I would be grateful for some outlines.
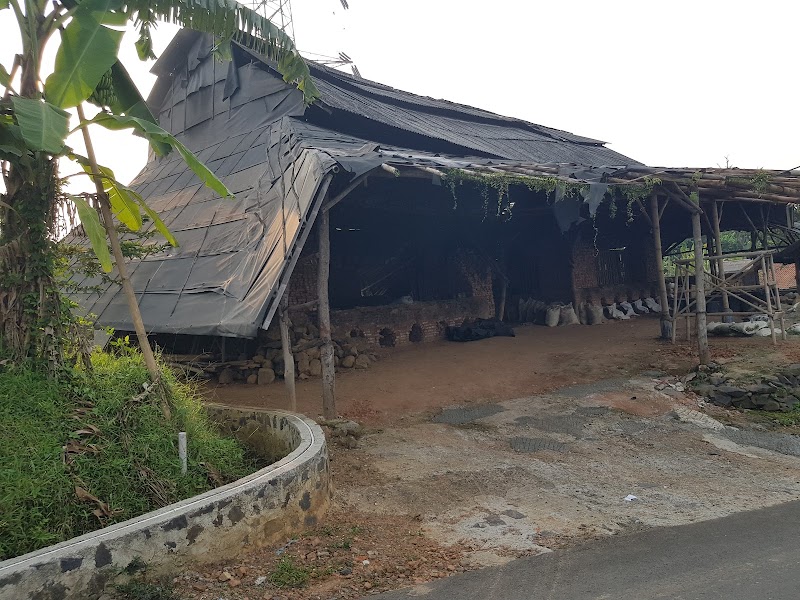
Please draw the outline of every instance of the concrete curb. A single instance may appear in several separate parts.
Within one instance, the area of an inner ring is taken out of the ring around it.
[[[314,525],[327,508],[332,492],[329,475],[327,448],[322,430],[315,422],[302,416],[278,410],[238,409],[220,405],[206,405],[212,418],[232,429],[254,422],[271,430],[289,444],[293,451],[280,461],[227,485],[124,522],[18,557],[0,562],[0,600],[27,598],[34,600],[59,600],[76,597],[89,598],[99,595],[107,583],[130,565],[143,560],[149,573],[167,572],[189,562],[209,562],[230,557],[243,546],[268,544],[282,539],[307,526]]]

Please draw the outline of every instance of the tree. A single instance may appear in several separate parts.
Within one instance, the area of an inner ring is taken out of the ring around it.
[[[118,28],[132,21],[140,34],[135,46],[141,59],[154,58],[150,30],[159,19],[215,35],[217,52],[225,57],[234,41],[275,60],[284,79],[299,86],[309,103],[318,96],[306,65],[287,36],[263,16],[231,0],[0,0],[0,9],[13,11],[22,38],[22,53],[15,57],[9,69],[0,63],[0,83],[7,89],[0,103],[0,158],[6,190],[0,197],[0,350],[17,362],[31,360],[54,366],[60,363],[68,312],[55,277],[55,226],[57,213],[64,203],[74,206],[105,271],[112,271],[112,254],[152,376],[156,376],[155,366],[121,253],[112,215],[129,229],[139,231],[145,214],[173,245],[175,241],[163,223],[134,191],[117,182],[112,171],[99,165],[92,149],[89,125],[115,130],[130,129],[146,137],[158,156],[176,149],[200,178],[222,196],[230,195],[226,187],[175,138],[160,128],[117,56],[123,32]],[[96,186],[96,195],[68,196],[62,193],[58,169],[59,158],[77,161]],[[87,146],[87,156],[78,155],[64,143],[70,131],[68,109],[77,109],[78,125],[72,132],[81,131]],[[53,72],[43,77],[41,59],[46,46],[57,32],[60,36]],[[88,101],[102,108],[100,114],[87,121],[82,106]],[[12,88],[18,74],[18,89]]]

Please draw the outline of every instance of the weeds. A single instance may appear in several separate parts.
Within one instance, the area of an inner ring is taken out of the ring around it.
[[[122,600],[178,600],[175,595],[171,586],[165,584],[161,585],[143,582],[135,581],[124,584],[115,586],[117,596]]]
[[[310,570],[295,565],[293,559],[289,556],[284,555],[277,564],[276,569],[269,575],[269,581],[275,586],[281,588],[296,588],[304,586],[308,581],[311,575]]]

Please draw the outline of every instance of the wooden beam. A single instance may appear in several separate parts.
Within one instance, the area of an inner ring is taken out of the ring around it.
[[[661,236],[660,217],[661,212],[658,205],[658,196],[654,191],[650,197],[650,208],[651,214],[650,218],[653,226],[653,235],[658,279],[659,301],[661,306],[660,331],[662,339],[671,339],[673,323],[670,318],[667,292],[663,261],[663,253]]]
[[[304,303],[288,306],[287,309],[289,311],[299,311],[303,310],[312,309],[316,307],[319,303],[319,299],[315,299]]]
[[[707,365],[710,361],[710,354],[708,345],[705,288],[704,263],[701,221],[699,210],[691,214],[694,246],[695,285],[696,327],[700,365]]]
[[[296,400],[295,377],[294,361],[289,334],[288,299],[288,293],[285,293],[281,299],[279,313],[279,324],[282,350],[284,362],[284,376],[287,394],[289,401],[289,410],[296,413],[297,407]]]
[[[330,216],[328,210],[324,210],[320,216],[318,233],[319,237],[318,293],[319,304],[318,317],[319,323],[320,339],[323,343],[320,357],[322,369],[322,406],[324,418],[329,420],[337,417],[335,402],[335,372],[333,343],[331,337],[331,330],[329,296],[330,244]]]
[[[711,215],[712,231],[714,239],[715,256],[718,258],[715,262],[717,266],[717,275],[724,283],[725,275],[724,263],[722,259],[721,237],[720,224],[720,217],[719,208],[716,200],[711,202]],[[722,290],[722,303],[724,312],[728,312],[730,308],[726,287],[723,283]]]
[[[653,226],[653,222],[651,217],[648,213],[643,204],[639,198],[636,198],[635,200],[640,209],[641,213],[645,218],[652,229]]]
[[[400,175],[400,171],[396,168],[385,163],[380,165],[380,168],[385,171],[389,173],[395,177],[399,177]]]
[[[341,192],[323,204],[322,209],[323,214],[327,212],[341,201],[363,182],[367,179],[369,173],[365,173],[355,179]]]
[[[664,201],[663,205],[659,210],[658,216],[660,221],[666,208],[669,203],[670,198],[669,194],[664,196]]]

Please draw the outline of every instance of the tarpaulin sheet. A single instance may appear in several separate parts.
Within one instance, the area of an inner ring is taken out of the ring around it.
[[[160,75],[149,100],[162,125],[189,147],[235,193],[235,199],[221,199],[202,184],[177,154],[151,159],[132,185],[160,215],[180,245],[127,264],[148,332],[253,337],[273,310],[292,263],[320,205],[328,174],[337,172],[330,189],[342,189],[355,178],[387,162],[444,169],[509,164],[522,157],[531,162],[587,162],[594,165],[635,163],[593,140],[442,101],[426,99],[370,82],[355,82],[316,65],[312,70],[326,92],[325,103],[334,110],[354,111],[397,128],[442,137],[467,148],[463,156],[450,156],[378,142],[310,123],[301,92],[283,82],[270,65],[239,49],[231,63],[218,62],[210,53],[211,45],[207,36],[181,31],[153,69]],[[86,313],[96,314],[98,323],[128,332],[133,328],[123,294],[115,284],[94,293],[78,293],[73,296]],[[576,176],[592,183],[586,200],[593,208],[604,191],[605,175],[618,167],[572,167]],[[570,202],[559,219],[566,228],[579,217],[579,207]],[[473,158],[471,148],[500,158]],[[100,285],[98,279],[86,279],[81,285]]]

